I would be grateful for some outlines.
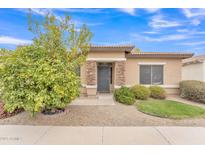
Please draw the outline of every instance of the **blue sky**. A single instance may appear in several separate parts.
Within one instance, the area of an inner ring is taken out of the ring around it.
[[[134,44],[135,46],[143,51],[156,52],[154,51],[165,52],[193,52],[196,54],[205,54],[205,9],[136,9],[123,9],[32,9],[35,16],[40,19],[45,16],[47,12],[51,12],[59,17],[64,15],[65,13],[71,16],[74,23],[79,27],[84,23],[86,23],[94,35],[92,39],[92,43],[101,45],[130,44]],[[16,46],[20,44],[28,44],[32,42],[33,35],[28,31],[27,20],[27,15],[28,9],[0,9],[0,48],[4,48],[15,49]]]

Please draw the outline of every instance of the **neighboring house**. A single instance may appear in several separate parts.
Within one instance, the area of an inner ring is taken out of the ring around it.
[[[116,88],[123,86],[132,86],[136,84],[142,84],[147,86],[152,85],[159,85],[165,88],[167,92],[171,94],[178,93],[179,83],[181,80],[182,63],[182,59],[189,58],[194,55],[190,53],[175,53],[153,52],[139,52],[133,51],[134,46],[130,45],[106,46],[96,46],[92,45],[90,49],[87,59],[86,63],[81,68],[80,73],[82,85],[82,93],[89,96],[94,95],[101,92],[112,92]]]
[[[203,56],[196,56],[191,58],[185,59],[182,61],[183,65],[182,70],[182,80],[193,80],[204,81],[205,83],[205,55],[201,55]]]

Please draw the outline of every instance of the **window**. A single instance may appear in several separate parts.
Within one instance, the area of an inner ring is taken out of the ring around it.
[[[164,84],[163,83],[163,65],[140,65],[140,84],[158,85]]]
[[[140,68],[140,84],[151,84],[151,66],[145,65],[141,65]]]

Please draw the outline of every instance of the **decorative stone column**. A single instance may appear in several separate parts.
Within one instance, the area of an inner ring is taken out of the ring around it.
[[[115,81],[116,79],[115,84],[117,86],[121,86],[125,85],[125,61],[118,61],[120,62],[115,62]]]
[[[86,64],[86,77],[87,85],[96,85],[96,75],[97,69],[96,71],[97,66],[96,68],[96,62],[94,61],[87,61]]]
[[[87,86],[86,84],[87,94],[89,96],[96,95],[97,87],[97,81],[96,77],[97,73],[97,65],[95,61],[87,61],[86,64],[86,82]]]

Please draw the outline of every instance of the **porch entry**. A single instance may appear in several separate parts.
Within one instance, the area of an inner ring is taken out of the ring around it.
[[[102,92],[107,93],[105,92],[110,92],[110,86],[112,83],[112,63],[98,63],[97,68],[97,92]]]

